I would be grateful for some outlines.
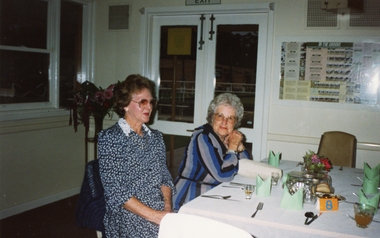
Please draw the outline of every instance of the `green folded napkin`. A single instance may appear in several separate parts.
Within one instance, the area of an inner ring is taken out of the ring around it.
[[[285,185],[287,181],[288,176],[288,172],[287,174],[284,174],[282,178],[282,184]]]
[[[266,197],[270,196],[271,192],[271,177],[270,177],[264,181],[258,174],[256,177],[256,194],[257,196]]]
[[[369,163],[364,162],[364,172],[366,176],[370,179],[372,179],[376,177],[376,176],[380,174],[380,162],[376,167],[372,168],[367,164]]]
[[[279,162],[281,158],[282,153],[278,153],[276,154],[272,151],[270,149],[268,159],[268,164],[273,166],[275,167],[279,167]]]
[[[286,186],[283,190],[281,201],[281,203],[280,205],[282,208],[294,210],[302,210],[303,208],[303,188],[299,188],[296,193],[295,192],[292,196],[289,192],[288,188]]]
[[[370,205],[374,207],[375,207],[375,214],[377,213],[378,209],[379,202],[380,198],[380,193],[377,193],[377,194],[373,196],[365,194],[362,189],[361,191],[360,189],[359,194],[359,203],[362,203]]]
[[[362,187],[363,192],[365,192],[365,194],[377,194],[379,192],[378,189],[380,176],[378,175],[375,177],[371,179],[366,176],[368,175],[365,174]]]

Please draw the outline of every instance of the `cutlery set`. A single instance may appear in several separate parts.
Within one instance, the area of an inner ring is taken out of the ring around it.
[[[233,200],[232,199],[228,199],[232,196],[228,195],[201,195],[201,197],[217,199],[229,200]],[[256,211],[251,215],[251,219],[252,217],[253,219],[258,211],[263,209],[264,203],[260,202],[259,203],[256,209]]]

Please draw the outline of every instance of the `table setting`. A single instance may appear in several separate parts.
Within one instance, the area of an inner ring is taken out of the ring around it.
[[[327,171],[323,171],[322,175],[315,175],[305,178],[305,174],[313,174],[305,171],[305,162],[289,161],[281,160],[281,153],[275,154],[271,151],[267,159],[260,161],[240,161],[245,168],[238,173],[231,182],[225,182],[182,206],[178,213],[192,214],[211,218],[238,227],[257,237],[298,237],[302,236],[313,237],[377,237],[380,232],[380,216],[378,209],[380,195],[378,177],[379,179],[380,166],[372,168],[367,164],[362,169],[343,167],[332,167]],[[252,192],[246,196],[246,185],[250,185]],[[303,182],[298,182],[297,189],[293,189],[298,180]],[[209,197],[211,194],[214,198]]]

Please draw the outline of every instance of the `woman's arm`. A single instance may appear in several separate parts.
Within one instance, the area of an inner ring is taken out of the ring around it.
[[[199,160],[211,176],[215,179],[220,182],[230,181],[237,172],[238,170],[238,158],[236,154],[224,154],[223,151],[224,144],[220,143],[217,138],[210,134],[199,134],[196,139],[195,148],[191,148],[195,151],[190,153],[195,153],[199,155]]]
[[[163,186],[162,185],[161,190],[163,193],[165,205],[165,207],[163,211],[158,211],[151,208],[147,206],[138,200],[137,198],[133,197],[126,202],[124,203],[123,207],[129,211],[130,211],[148,220],[157,224],[161,224],[160,223],[162,219],[167,213],[171,213],[172,212],[171,203],[172,199],[171,198],[171,190],[169,187]]]
[[[172,212],[172,192],[171,188],[170,188],[166,186],[161,186],[161,190],[163,195],[163,199],[165,203],[164,211],[171,212]]]

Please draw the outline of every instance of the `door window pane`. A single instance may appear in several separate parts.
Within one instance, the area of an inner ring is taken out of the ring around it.
[[[237,95],[241,100],[244,105],[245,113],[240,127],[253,128],[254,126],[255,93],[256,87],[256,74],[257,56],[258,34],[258,25],[217,25],[217,38],[215,72],[216,83],[215,88],[215,96],[225,92],[229,92]]]
[[[175,121],[187,122],[192,123],[193,121],[194,110],[195,88],[197,41],[197,26],[162,26],[161,29],[160,56],[160,76],[159,91],[158,114],[158,120]],[[168,45],[168,34],[176,34],[169,29],[183,29],[186,34],[170,35],[175,39],[169,42],[179,49],[178,56],[172,49],[173,45]],[[190,41],[190,47],[188,54],[183,52],[183,49],[188,47],[182,45],[189,41]],[[189,39],[185,39],[182,37],[189,37]]]

